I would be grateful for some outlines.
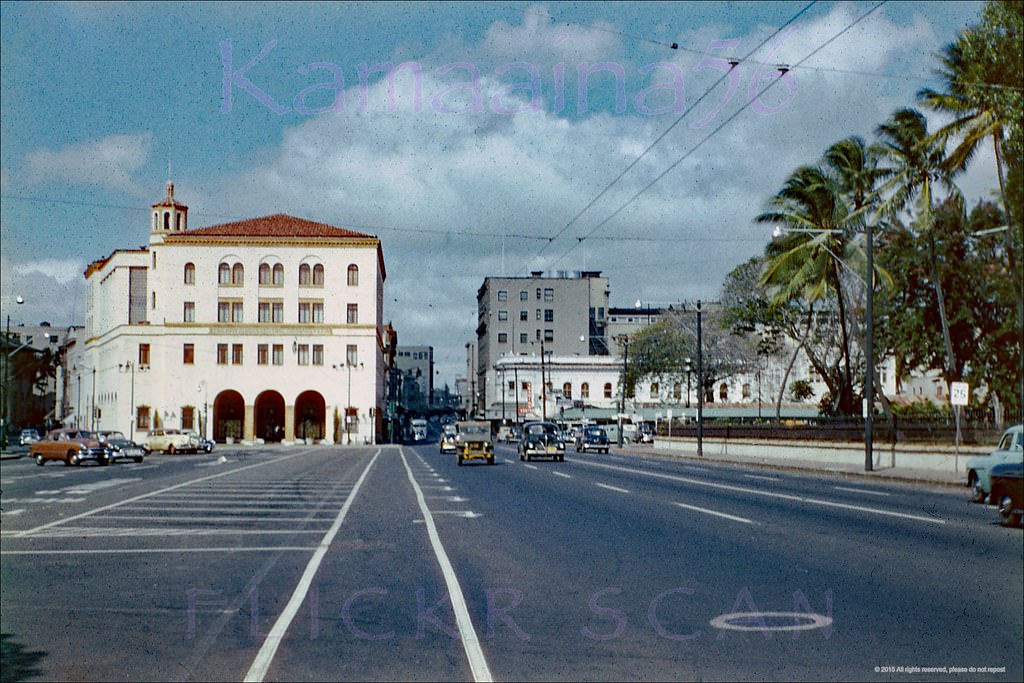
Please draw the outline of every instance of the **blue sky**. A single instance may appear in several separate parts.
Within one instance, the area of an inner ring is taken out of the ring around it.
[[[612,305],[716,297],[726,272],[763,249],[769,232],[750,221],[795,166],[816,161],[828,144],[853,133],[867,137],[897,107],[912,106],[918,89],[933,85],[934,53],[979,15],[981,3],[889,2],[800,67],[722,129],[706,137],[773,78],[776,63],[795,64],[875,3],[817,3],[716,88],[633,169],[575,222],[573,218],[719,77],[723,58],[743,56],[808,3],[382,3],[364,4],[16,3],[1,3],[0,178],[1,311],[17,322],[81,323],[84,318],[84,265],[114,250],[147,242],[147,206],[162,196],[168,165],[194,227],[280,211],[377,234],[382,240],[389,273],[385,318],[393,321],[404,345],[433,344],[444,382],[463,372],[463,347],[475,326],[475,292],[486,275],[525,273],[534,269],[601,270],[611,278]],[[981,153],[962,182],[970,197],[988,196],[995,183],[990,159]],[[610,68],[590,76],[585,106],[579,96],[581,64]],[[389,81],[373,65],[410,63]],[[674,163],[679,164],[631,203],[626,201]],[[7,310],[17,294],[27,304]]]

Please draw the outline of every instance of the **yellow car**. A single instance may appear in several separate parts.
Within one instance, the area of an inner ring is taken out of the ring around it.
[[[465,460],[480,459],[486,460],[488,465],[494,465],[494,450],[490,424],[486,422],[457,422],[456,453],[460,467]]]

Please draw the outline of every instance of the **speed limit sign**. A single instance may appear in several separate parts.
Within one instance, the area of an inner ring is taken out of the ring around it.
[[[952,382],[950,385],[950,399],[951,405],[958,406],[964,406],[968,405],[969,399],[969,387],[967,382]]]

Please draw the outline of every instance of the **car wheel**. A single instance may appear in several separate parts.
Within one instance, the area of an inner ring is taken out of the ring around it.
[[[45,465],[45,459],[43,455],[38,453],[35,457],[36,464],[41,467]]]
[[[523,453],[520,453],[519,456],[520,460],[523,461],[525,460],[525,457]]]
[[[65,462],[68,466],[79,466],[81,461],[78,453],[72,451],[67,454],[67,458]]]
[[[458,466],[462,466],[463,462],[463,458],[461,454],[458,456],[458,460],[457,462]]]
[[[98,460],[98,464],[102,466],[107,466],[113,462],[112,458],[108,457],[103,457],[99,459]]]
[[[487,461],[488,465],[494,465],[495,463],[494,456],[492,455],[487,458]]]
[[[168,449],[167,452],[168,454],[173,455],[176,453],[176,449],[174,444],[170,444]]]

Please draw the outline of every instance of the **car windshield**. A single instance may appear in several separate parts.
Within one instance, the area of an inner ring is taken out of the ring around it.
[[[600,428],[589,428],[585,430],[586,437],[600,437],[605,435],[605,431]]]
[[[557,436],[557,430],[555,426],[551,424],[534,424],[527,427],[527,434],[531,436],[548,436],[552,437]]]
[[[471,425],[460,428],[462,434],[469,436],[474,436],[489,435],[489,428],[481,425]]]
[[[124,434],[120,432],[107,432],[102,435],[105,440],[127,440]]]

